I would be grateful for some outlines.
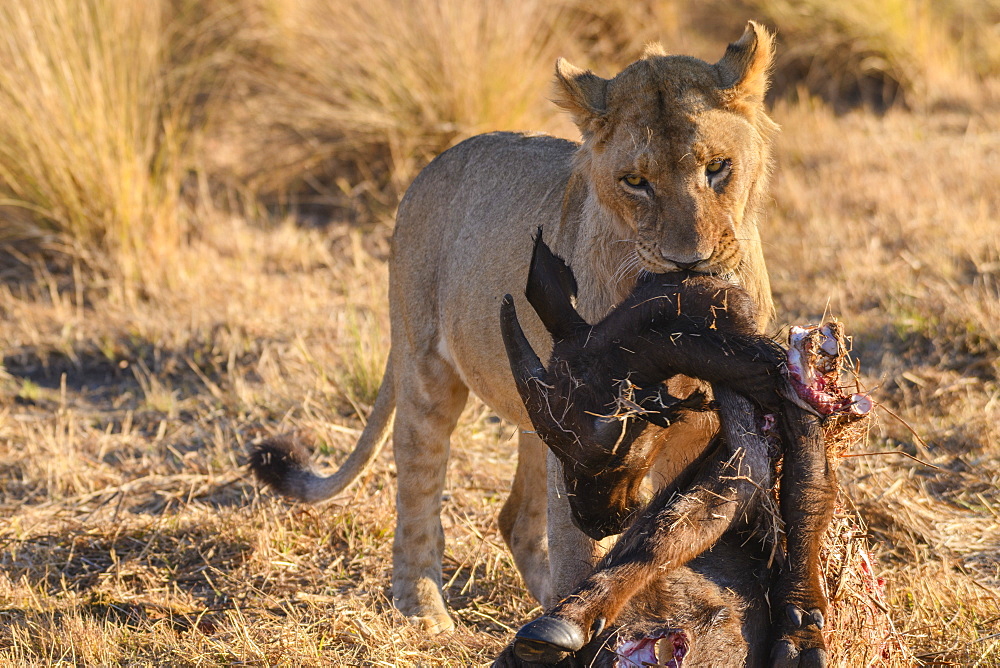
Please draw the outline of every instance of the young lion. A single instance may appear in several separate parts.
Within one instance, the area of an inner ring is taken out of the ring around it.
[[[497,132],[474,137],[441,154],[416,178],[399,206],[390,262],[391,354],[373,411],[356,448],[335,475],[323,477],[311,472],[308,455],[296,447],[263,446],[251,458],[256,475],[280,492],[305,501],[320,501],[341,492],[367,468],[381,447],[395,410],[393,435],[398,484],[393,583],[394,604],[407,616],[432,632],[453,628],[441,592],[441,566],[444,538],[439,516],[451,434],[471,389],[503,418],[522,427],[512,491],[500,515],[500,529],[533,596],[547,605],[566,593],[590,570],[601,552],[597,543],[572,526],[559,465],[533,433],[506,360],[496,313],[504,293],[521,295],[531,259],[533,234],[540,225],[554,252],[568,261],[579,285],[577,309],[587,321],[597,321],[630,292],[640,269],[655,273],[683,270],[714,274],[741,284],[757,303],[762,328],[772,308],[757,224],[770,164],[770,143],[776,127],[762,109],[772,55],[772,35],[753,22],[715,65],[654,49],[610,80],[559,61],[556,67],[556,103],[571,113],[583,137],[580,144],[550,137]],[[717,425],[702,414],[670,427],[671,462],[681,468],[704,447]],[[517,307],[527,315],[521,325],[532,344],[544,357],[551,345],[545,329],[519,296]]]

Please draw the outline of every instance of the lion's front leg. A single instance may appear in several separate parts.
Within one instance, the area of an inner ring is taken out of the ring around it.
[[[505,502],[498,519],[499,529],[514,558],[515,564],[532,596],[543,605],[550,605],[552,591],[548,553],[546,488],[547,484],[546,459],[548,449],[535,433],[521,432],[518,438],[518,459],[510,494]]]

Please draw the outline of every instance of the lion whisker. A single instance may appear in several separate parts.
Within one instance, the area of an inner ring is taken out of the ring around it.
[[[612,282],[617,285],[621,283],[631,276],[634,271],[639,265],[640,261],[637,253],[634,251],[625,256],[617,269],[612,276]]]

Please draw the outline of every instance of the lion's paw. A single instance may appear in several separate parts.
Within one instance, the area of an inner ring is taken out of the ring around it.
[[[407,620],[410,624],[431,635],[434,635],[455,630],[455,623],[447,613],[436,613],[438,614],[408,616]]]

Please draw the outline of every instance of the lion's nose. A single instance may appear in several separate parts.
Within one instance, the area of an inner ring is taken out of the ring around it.
[[[681,270],[693,270],[698,271],[697,266],[704,264],[711,256],[711,252],[700,256],[697,254],[689,254],[671,257],[664,254],[664,259],[672,263]]]

